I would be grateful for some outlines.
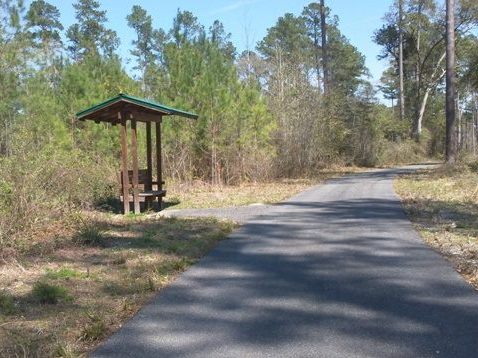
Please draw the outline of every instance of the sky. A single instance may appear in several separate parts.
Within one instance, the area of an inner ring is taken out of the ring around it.
[[[227,32],[232,34],[232,40],[239,53],[246,49],[254,49],[256,43],[266,35],[268,29],[276,23],[278,18],[288,12],[299,15],[304,7],[313,0],[162,0],[99,0],[103,9],[107,11],[107,15],[109,22],[108,26],[117,32],[121,40],[119,51],[128,68],[132,67],[130,51],[132,41],[135,37],[134,31],[127,26],[126,16],[130,13],[133,5],[139,5],[146,9],[153,19],[154,26],[169,30],[178,9],[191,11],[207,29],[217,19],[223,23]],[[386,61],[380,61],[376,58],[381,50],[371,39],[375,30],[381,26],[384,14],[389,10],[392,0],[325,0],[326,5],[331,8],[333,14],[339,17],[341,31],[350,41],[366,58],[366,64],[372,76],[372,83],[377,84],[386,65]],[[48,0],[60,10],[62,22],[66,28],[75,22],[73,5],[74,1],[56,0]]]

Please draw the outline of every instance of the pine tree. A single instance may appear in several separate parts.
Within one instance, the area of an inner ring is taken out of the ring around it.
[[[154,85],[152,78],[154,77],[159,65],[162,61],[163,57],[164,45],[166,38],[165,32],[161,29],[157,30],[153,28],[151,16],[140,6],[134,5],[131,12],[127,17],[128,26],[134,29],[137,35],[137,39],[132,41],[133,49],[129,51],[136,59],[137,65],[135,69],[141,71],[141,76],[142,88],[147,96],[151,95]]]
[[[80,60],[89,55],[102,55],[111,57],[119,45],[119,39],[115,31],[106,28],[105,23],[107,22],[106,11],[100,9],[100,5],[98,1],[94,0],[79,0],[73,6],[75,9],[77,22],[69,27],[66,34],[70,43],[68,49],[74,59]]]
[[[453,163],[456,161],[457,151],[457,140],[455,123],[456,119],[456,90],[455,45],[455,0],[447,0],[446,3],[446,152],[445,154],[447,163]]]

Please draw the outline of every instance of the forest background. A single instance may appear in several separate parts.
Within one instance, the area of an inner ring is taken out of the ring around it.
[[[96,0],[79,0],[73,4],[77,22],[67,28],[61,23],[59,9],[45,1],[0,0],[0,249],[17,246],[16,239],[32,228],[45,227],[73,212],[103,204],[118,193],[119,137],[117,128],[104,124],[77,122],[75,112],[121,93],[143,97],[199,114],[197,121],[174,118],[164,120],[163,153],[165,176],[172,182],[206,182],[216,185],[234,185],[246,182],[313,176],[322,169],[334,166],[378,166],[443,158],[445,135],[444,87],[445,21],[444,3],[432,0],[403,0],[403,19],[399,21],[398,2],[392,2],[372,38],[383,49],[378,55],[388,66],[377,89],[372,86],[364,55],[340,32],[340,22],[328,3],[312,2],[298,14],[283,14],[253,49],[238,54],[223,23],[201,24],[192,12],[178,9],[170,29],[154,28],[152,15],[140,6],[134,6],[124,21],[137,35],[130,48],[135,61],[133,71],[127,71],[118,52],[119,39],[117,33],[107,27],[107,14]],[[472,0],[462,0],[457,4],[456,17],[458,93],[456,133],[461,156],[476,155],[478,114],[478,39],[475,32],[478,21],[478,4]],[[404,100],[399,101],[399,22],[403,37]],[[140,158],[145,158],[145,139],[140,130]],[[377,99],[378,91],[393,104],[389,107]],[[403,102],[404,114],[399,113]]]

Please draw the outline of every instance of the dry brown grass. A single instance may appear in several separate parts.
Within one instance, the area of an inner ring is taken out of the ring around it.
[[[304,190],[313,185],[317,185],[327,179],[362,170],[356,167],[336,167],[322,171],[312,178],[288,179],[277,180],[273,182],[267,182],[245,183],[234,186],[216,186],[201,182],[196,182],[187,184],[183,183],[167,183],[167,187],[168,195],[165,200],[166,206],[171,206],[175,209],[188,208],[203,208],[237,206],[246,205],[257,203],[270,204],[282,201]]]
[[[94,214],[82,219],[82,224],[73,231],[75,237],[64,238],[54,245],[41,240],[33,244],[29,254],[8,258],[4,255],[0,270],[0,356],[42,357],[83,355],[90,350],[136,312],[156,292],[173,280],[177,275],[199,259],[230,232],[235,225],[230,222],[207,219],[181,219],[113,216],[105,214]],[[59,294],[57,304],[44,304],[39,301],[38,294],[33,289],[37,282],[60,288],[60,292],[66,290],[66,295]]]
[[[232,222],[209,219],[178,219],[144,215],[127,217],[105,213],[91,212],[71,213],[40,222],[19,233],[10,244],[3,246],[0,258],[0,356],[76,357],[84,355],[115,330],[132,315],[159,290],[172,281],[175,277],[205,254],[230,232],[235,226]],[[251,183],[234,186],[215,187],[201,183],[172,185],[168,186],[168,201],[178,207],[202,208],[278,202],[328,178],[360,170],[356,168],[335,168],[324,172],[312,179],[291,179],[268,183]],[[57,304],[44,304],[45,296]]]
[[[478,289],[478,173],[463,165],[457,166],[444,166],[437,169],[425,170],[409,175],[403,176],[395,181],[395,189],[402,198],[403,203],[408,214],[427,243],[446,257],[453,263],[455,267],[474,287]]]

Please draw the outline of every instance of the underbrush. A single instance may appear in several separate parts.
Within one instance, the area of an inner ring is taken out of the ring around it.
[[[223,207],[237,206],[255,204],[267,204],[278,203],[312,186],[331,178],[362,170],[361,168],[350,166],[341,166],[322,170],[317,172],[312,177],[289,179],[278,179],[268,182],[247,182],[237,185],[212,185],[201,181],[197,181],[192,183],[167,183],[167,188],[168,194],[165,200],[165,206],[176,209],[189,208],[200,208]]]
[[[53,285],[43,281],[37,281],[33,286],[32,293],[32,297],[40,303],[45,304],[56,304],[61,300],[68,301],[72,301],[73,299],[68,293],[67,289],[61,286],[57,285]]]
[[[50,152],[47,148],[34,153],[11,156],[0,160],[0,315],[0,356],[75,356],[89,351],[130,317],[154,294],[209,251],[235,227],[233,222],[210,219],[191,219],[155,218],[145,215],[122,216],[93,210],[96,203],[107,202],[116,195],[116,163],[112,164],[106,159],[88,156],[85,152],[54,150]],[[356,170],[356,168],[339,168],[324,171],[312,179],[285,179],[267,183],[245,183],[235,186],[211,186],[203,183],[185,184],[174,183],[168,187],[168,204],[176,204],[180,207],[206,207],[278,202],[322,180]]]
[[[0,160],[0,251],[2,258],[25,252],[33,247],[32,242],[40,242],[43,236],[59,241],[62,236],[68,236],[74,223],[67,219],[70,214],[80,209],[89,207],[99,198],[111,196],[114,190],[115,182],[108,182],[110,165],[106,162],[97,158],[92,158],[79,151],[67,151],[51,150],[47,148],[42,151],[25,155],[17,155]]]
[[[409,139],[397,142],[388,141],[382,146],[382,150],[378,157],[376,164],[380,166],[390,166],[408,164],[421,163],[429,161],[430,159],[428,151],[428,142],[426,138],[419,143],[413,140]]]
[[[235,226],[232,222],[209,219],[189,219],[155,218],[143,215],[132,217],[90,212],[82,214],[83,237],[94,235],[96,240],[79,240],[73,235],[59,242],[55,250],[45,250],[29,251],[12,259],[4,259],[0,266],[0,356],[63,357],[74,357],[85,354],[132,316],[156,292],[171,282],[180,273],[193,264],[229,234]],[[95,245],[97,239],[101,241],[101,245]]]
[[[396,191],[401,197],[407,213],[416,226],[427,243],[448,258],[465,278],[478,289],[478,178],[477,163],[476,159],[466,161],[462,161],[455,165],[444,165],[435,169],[420,171],[416,173],[403,176],[396,180],[395,185]]]

